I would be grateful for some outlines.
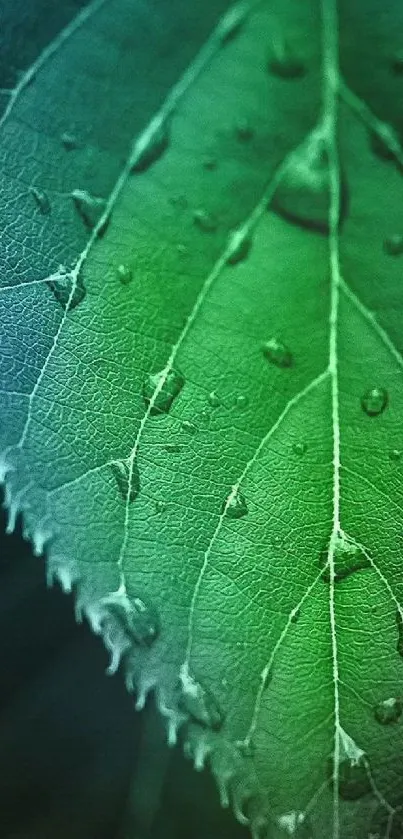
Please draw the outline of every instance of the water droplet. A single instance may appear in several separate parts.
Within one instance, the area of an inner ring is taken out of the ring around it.
[[[118,278],[122,285],[128,285],[132,280],[133,276],[131,268],[125,264],[120,264],[117,268],[117,274]]]
[[[284,814],[277,819],[277,825],[281,831],[281,837],[292,837],[292,839],[313,839],[313,833],[312,826],[306,814],[300,811],[293,811]],[[279,836],[276,831],[275,839],[280,839],[280,834]]]
[[[343,580],[355,572],[366,569],[371,568],[370,561],[361,548],[350,541],[343,535],[340,535],[335,538],[333,553],[335,583]],[[328,561],[328,543],[321,553],[320,564],[325,567]],[[330,582],[330,570],[327,566],[322,576],[325,582]]]
[[[292,446],[294,453],[300,456],[304,454],[307,450],[307,444],[304,442],[295,442]]]
[[[280,368],[290,368],[293,364],[293,357],[289,348],[281,341],[274,337],[266,342],[263,347],[263,354],[268,361]]]
[[[50,201],[46,193],[42,190],[36,187],[32,186],[29,190],[33,197],[39,210],[42,215],[46,215],[50,214],[51,210],[51,206]]]
[[[216,730],[220,729],[223,723],[223,714],[216,700],[210,691],[202,685],[191,676],[186,665],[182,665],[180,676],[181,689],[180,706],[195,720],[203,726]]]
[[[301,615],[301,608],[295,608],[290,615],[290,620],[293,624],[297,623]]]
[[[149,646],[155,641],[158,636],[160,629],[160,625],[158,613],[155,607],[144,599],[137,596],[128,598],[127,594],[122,594],[117,592],[109,595],[103,598],[103,602],[125,627],[136,643]]]
[[[219,396],[218,395],[215,391],[211,391],[208,395],[208,401],[210,405],[212,408],[216,408],[220,406],[221,405],[221,401]]]
[[[157,500],[155,503],[155,508],[157,513],[161,514],[161,513],[165,512],[166,508],[166,502],[162,500]]]
[[[303,227],[326,234],[329,230],[331,191],[330,170],[328,150],[325,134],[321,129],[317,127],[289,157],[285,167],[283,176],[280,181],[269,204],[267,209],[272,210],[289,221]],[[347,190],[345,180],[341,177],[341,195],[339,215],[339,225],[345,216],[347,205]]]
[[[398,638],[396,647],[397,651],[402,658],[403,656],[403,618],[398,609],[396,615],[396,621],[398,634]]]
[[[235,401],[234,403],[236,408],[240,409],[244,409],[248,404],[248,397],[242,394],[240,394],[235,397]]]
[[[235,134],[237,139],[241,142],[248,142],[253,139],[254,134],[254,130],[253,128],[247,119],[241,119],[236,123],[235,130]]]
[[[144,172],[159,159],[169,146],[170,139],[169,122],[165,120],[161,122],[157,122],[148,129],[144,135],[140,137],[134,148],[131,170],[133,173]]]
[[[76,280],[73,293],[72,294],[73,284],[73,278],[68,272],[46,282],[52,292],[55,298],[64,311],[68,307],[69,311],[73,310],[76,306],[80,304],[86,295],[86,291],[81,273]]]
[[[168,373],[164,370],[149,375],[143,384],[143,397],[147,406],[150,406],[150,414],[153,416],[161,415],[169,411],[175,398],[179,395],[185,383],[183,375],[177,370],[172,368]],[[160,386],[162,379],[165,382]],[[156,395],[156,390],[160,388]]]
[[[385,239],[383,244],[383,248],[386,254],[393,256],[400,256],[403,252],[403,235],[399,233],[395,233]]]
[[[128,460],[120,460],[111,464],[111,468],[117,483],[119,490],[124,501],[126,501],[129,489],[130,469],[130,464]],[[136,499],[140,491],[140,479],[137,465],[134,461],[133,465],[130,491],[128,500],[132,502]]]
[[[79,145],[77,138],[72,134],[68,132],[64,132],[61,136],[61,141],[65,149],[68,151],[78,149]]]
[[[388,403],[388,393],[384,388],[374,387],[367,390],[361,398],[361,405],[366,414],[371,417],[378,416],[384,411]]]
[[[167,452],[172,453],[178,453],[182,450],[180,444],[176,443],[166,443],[164,447]]]
[[[402,455],[402,451],[398,449],[392,449],[389,454],[389,456],[390,460],[394,461],[398,461],[400,460]]]
[[[248,507],[245,498],[241,492],[238,489],[235,493],[231,492],[230,496],[225,501],[222,506],[222,511],[228,518],[235,519],[239,519],[248,513]]]
[[[292,80],[302,78],[306,72],[306,68],[300,57],[292,52],[288,43],[282,38],[272,45],[272,53],[268,58],[267,68],[270,73],[285,80]]]
[[[203,168],[209,171],[215,170],[217,167],[217,162],[216,158],[212,157],[205,157],[202,162]]]
[[[76,209],[86,227],[90,230],[94,229],[101,219],[106,208],[106,201],[102,198],[93,196],[85,190],[75,189],[71,194]],[[104,234],[107,224],[107,218],[99,231],[99,236]]]
[[[196,434],[197,428],[195,424],[189,420],[183,420],[181,424],[183,429],[184,430],[188,433],[192,434]]]
[[[377,703],[374,708],[374,715],[376,719],[380,724],[385,725],[398,722],[403,710],[403,705],[400,698],[390,697]]]
[[[218,29],[218,36],[222,45],[226,44],[234,39],[239,33],[245,21],[246,15],[245,9],[241,7],[235,7],[226,14],[219,24]]]
[[[252,243],[252,240],[249,234],[244,230],[240,229],[232,232],[229,237],[229,253],[226,260],[227,264],[233,266],[244,260],[248,255],[250,251]]]
[[[370,144],[372,152],[380,159],[386,161],[393,161],[396,157],[399,151],[399,139],[397,133],[391,126],[385,123],[379,125],[379,131],[370,131]]]
[[[354,740],[341,728],[339,731],[339,740],[340,746],[338,772],[338,792],[340,797],[345,800],[355,800],[372,791],[369,771],[369,765],[368,760],[364,751],[358,747]],[[328,775],[330,780],[333,780],[334,758],[330,757],[328,763]]]
[[[218,226],[218,222],[211,214],[201,208],[196,210],[193,214],[193,220],[195,225],[202,231],[208,233],[212,233],[216,231]]]

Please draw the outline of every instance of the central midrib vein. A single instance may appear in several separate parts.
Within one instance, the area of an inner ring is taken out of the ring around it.
[[[338,655],[335,608],[335,542],[340,533],[340,430],[339,411],[338,348],[337,344],[338,328],[340,276],[338,235],[341,197],[340,192],[340,172],[337,143],[338,91],[339,68],[338,61],[338,20],[336,4],[337,0],[322,0],[323,54],[323,124],[327,145],[329,169],[329,241],[330,287],[329,342],[329,371],[331,378],[332,428],[333,438],[333,523],[328,552],[329,574],[329,613],[331,638],[334,693],[334,742],[333,765],[333,839],[339,839],[340,832],[338,795],[340,752],[340,716]]]

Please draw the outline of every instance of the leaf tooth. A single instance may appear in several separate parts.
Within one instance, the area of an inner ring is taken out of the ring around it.
[[[166,720],[167,728],[167,743],[170,748],[176,746],[178,739],[178,732],[180,728],[186,720],[183,714],[176,708],[169,705],[165,698],[161,695],[159,691],[156,691],[156,703],[159,711]]]
[[[59,583],[64,593],[70,594],[74,586],[81,577],[77,563],[73,560],[69,560],[65,557],[60,555],[55,555],[51,552],[47,558],[46,579],[48,587],[52,587],[55,581]]]
[[[54,534],[50,527],[44,524],[40,524],[33,532],[31,536],[32,541],[33,545],[33,552],[35,556],[42,556],[44,552],[46,546],[50,541]]]
[[[21,501],[29,486],[15,493],[12,492],[11,484],[9,481],[5,486],[4,506],[7,510],[8,518],[6,528],[6,533],[9,534],[13,533],[15,528],[17,518],[19,514],[23,512],[24,506]]]
[[[184,743],[184,748],[185,756],[192,761],[196,771],[200,771],[204,769],[207,760],[213,749],[213,738],[210,731],[200,731],[199,728],[194,725],[190,725],[186,740]]]
[[[256,791],[250,775],[248,760],[244,759],[239,750],[234,744],[224,739],[216,736],[215,745],[210,758],[210,766],[218,787],[222,808],[228,808],[231,800],[236,818],[241,824],[248,824],[248,819],[244,811],[245,804]]]
[[[15,458],[13,458],[13,453],[16,450],[8,446],[0,455],[0,484],[6,484],[6,492],[8,487],[10,478],[12,473],[16,471],[17,464]],[[19,453],[17,449],[16,453],[17,457]]]
[[[135,709],[139,711],[143,710],[146,704],[148,697],[153,689],[155,688],[156,681],[155,677],[148,675],[149,676],[143,675],[145,674],[140,675],[139,683],[137,685],[132,673],[134,689],[138,688],[137,689],[137,696],[135,705]]]

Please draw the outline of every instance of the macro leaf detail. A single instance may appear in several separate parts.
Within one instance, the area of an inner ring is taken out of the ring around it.
[[[2,322],[0,459],[11,531],[19,512],[37,553],[46,550],[48,577],[74,593],[78,620],[85,616],[111,652],[110,674],[120,667],[140,709],[153,691],[172,744],[179,737],[198,769],[209,763],[223,802],[258,837],[313,839],[395,839],[401,831],[403,614],[402,535],[402,334],[402,74],[397,71],[396,32],[403,31],[403,12],[395,2],[381,19],[376,4],[330,0],[192,4],[159,2],[156,15],[127,0],[92,0],[52,41],[11,92],[0,123],[3,195],[0,306]]]

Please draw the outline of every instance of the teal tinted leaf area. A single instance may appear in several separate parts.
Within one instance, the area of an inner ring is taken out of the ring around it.
[[[357,839],[400,837],[402,802],[403,577],[401,564],[403,504],[402,176],[403,78],[399,56],[403,11],[395,2],[380,16],[378,3],[328,0],[194,4],[169,0],[150,5],[124,0],[94,0],[66,23],[14,89],[1,120],[1,468],[11,531],[19,512],[37,553],[46,550],[48,577],[75,593],[78,618],[85,616],[111,651],[110,673],[121,667],[140,708],[151,691],[165,719],[169,741],[181,740],[197,766],[210,765],[222,799],[257,837]]]

